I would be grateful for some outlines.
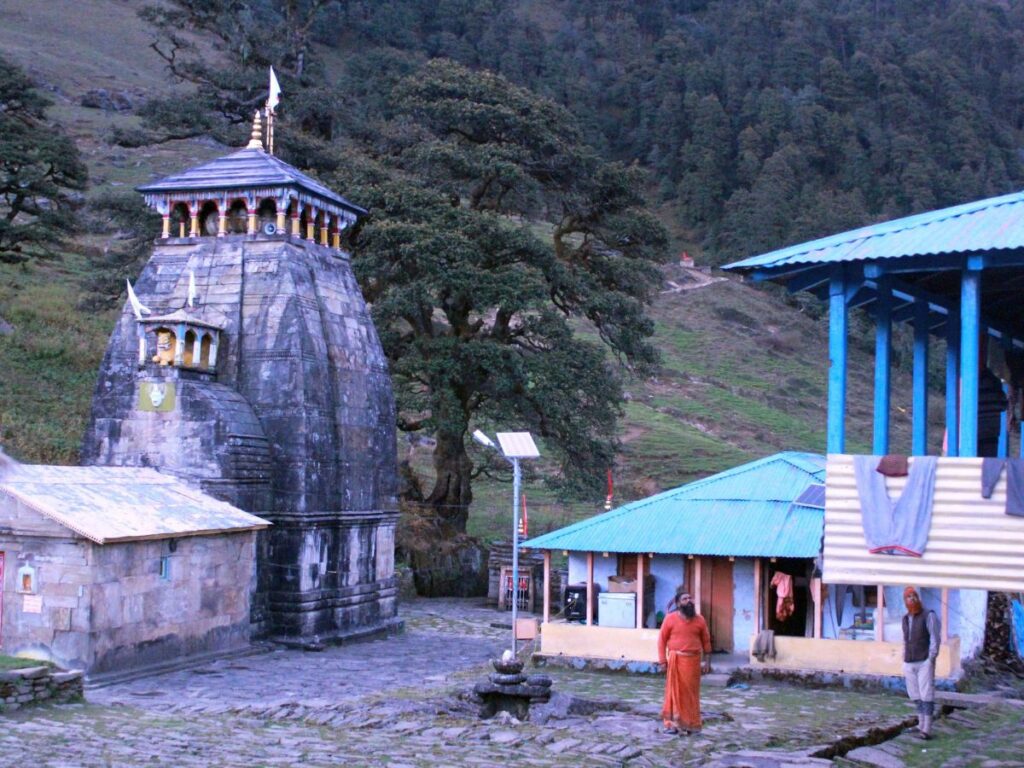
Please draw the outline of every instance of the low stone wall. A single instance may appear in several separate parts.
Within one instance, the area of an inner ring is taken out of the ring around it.
[[[5,671],[0,671],[0,713],[12,711],[33,703],[48,702],[62,703],[82,698],[84,673],[80,671],[61,671],[45,666],[38,666]]]

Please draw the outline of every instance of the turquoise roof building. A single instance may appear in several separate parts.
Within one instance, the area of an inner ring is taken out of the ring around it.
[[[814,558],[820,553],[823,528],[823,496],[804,498],[809,488],[825,485],[825,457],[813,453],[782,452],[622,506],[522,543],[523,548],[580,552],[683,554],[715,556]]]

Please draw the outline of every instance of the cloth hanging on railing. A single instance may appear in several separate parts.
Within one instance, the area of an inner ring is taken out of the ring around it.
[[[886,486],[886,478],[875,470],[881,457],[858,455],[853,457],[856,484],[860,501],[863,529],[870,553],[922,557],[928,538],[931,520],[937,462],[937,458],[932,456],[914,456],[903,491],[897,500],[891,499]]]
[[[1024,460],[1020,459],[986,458],[982,460],[981,479],[981,494],[983,498],[990,499],[1005,467],[1007,478],[1006,500],[1005,513],[1012,516],[1024,517]]]

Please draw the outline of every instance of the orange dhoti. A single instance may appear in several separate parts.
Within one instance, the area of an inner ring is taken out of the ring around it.
[[[662,717],[666,728],[671,726],[691,731],[700,730],[702,725],[700,713],[701,652],[669,651],[667,655],[667,673]]]

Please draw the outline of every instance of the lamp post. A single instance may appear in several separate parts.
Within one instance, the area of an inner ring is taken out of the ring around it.
[[[484,433],[478,429],[472,433],[473,439],[480,444],[493,450],[498,450],[513,467],[512,532],[512,651],[515,656],[517,651],[518,585],[518,502],[520,495],[521,476],[520,459],[538,458],[540,454],[530,433],[526,432],[518,432],[496,433],[500,448]]]

